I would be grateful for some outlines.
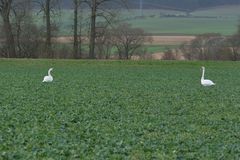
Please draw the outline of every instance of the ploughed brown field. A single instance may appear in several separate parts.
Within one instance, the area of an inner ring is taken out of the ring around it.
[[[195,36],[151,36],[152,38],[152,44],[170,45],[174,45],[179,44],[186,42],[189,42],[195,38]]]
[[[176,45],[186,42],[188,42],[194,39],[196,37],[194,36],[151,36],[152,40],[152,41],[151,45],[152,44],[158,45],[156,44],[163,45]],[[59,37],[53,38],[54,41],[60,43],[69,43],[73,42],[73,37],[69,36],[64,36],[66,37]],[[148,44],[148,42],[145,43]]]

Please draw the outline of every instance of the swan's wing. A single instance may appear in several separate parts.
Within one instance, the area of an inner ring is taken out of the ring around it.
[[[207,85],[214,85],[216,84],[212,81],[207,79],[205,80],[204,80]]]
[[[45,76],[42,82],[52,82],[53,81],[53,77],[51,76]]]
[[[48,80],[48,76],[45,76],[42,82],[47,82]]]

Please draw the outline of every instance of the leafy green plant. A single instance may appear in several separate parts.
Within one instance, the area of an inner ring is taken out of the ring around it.
[[[240,74],[239,70],[240,64],[231,62],[185,62],[169,61],[165,62],[153,61],[108,61],[38,60],[0,60],[0,159],[239,159],[240,155],[239,125],[240,89],[239,80]],[[200,68],[204,64],[208,69],[206,75],[216,82],[216,86],[209,88],[205,88],[200,85],[200,79],[201,73]],[[41,83],[43,77],[49,67],[53,67],[54,82],[50,84]]]

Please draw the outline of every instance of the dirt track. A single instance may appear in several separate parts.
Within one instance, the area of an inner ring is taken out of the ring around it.
[[[150,44],[157,45],[176,45],[186,42],[188,42],[194,39],[196,37],[194,36],[151,36],[152,40],[152,43]],[[67,37],[61,37],[53,38],[53,41],[60,43],[69,43],[73,42],[73,37],[69,37],[69,36]],[[150,43],[145,43],[148,44]]]

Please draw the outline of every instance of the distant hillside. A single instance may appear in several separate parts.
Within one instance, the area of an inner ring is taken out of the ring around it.
[[[143,8],[161,8],[181,10],[187,10],[192,11],[201,8],[205,8],[217,6],[221,5],[225,5],[240,4],[240,0],[142,0],[143,2]],[[136,7],[136,9],[139,5],[139,1],[141,0],[132,0],[128,2],[131,7]]]
[[[240,0],[142,0],[143,3],[143,8],[152,9],[162,8],[169,9],[180,10],[193,11],[197,9],[202,8],[212,7],[220,5],[225,5],[240,4]],[[129,2],[129,7],[132,8],[139,8],[139,3],[141,0],[128,0]],[[62,5],[63,3],[64,8],[71,8],[72,4],[72,1],[66,0],[62,0]]]

